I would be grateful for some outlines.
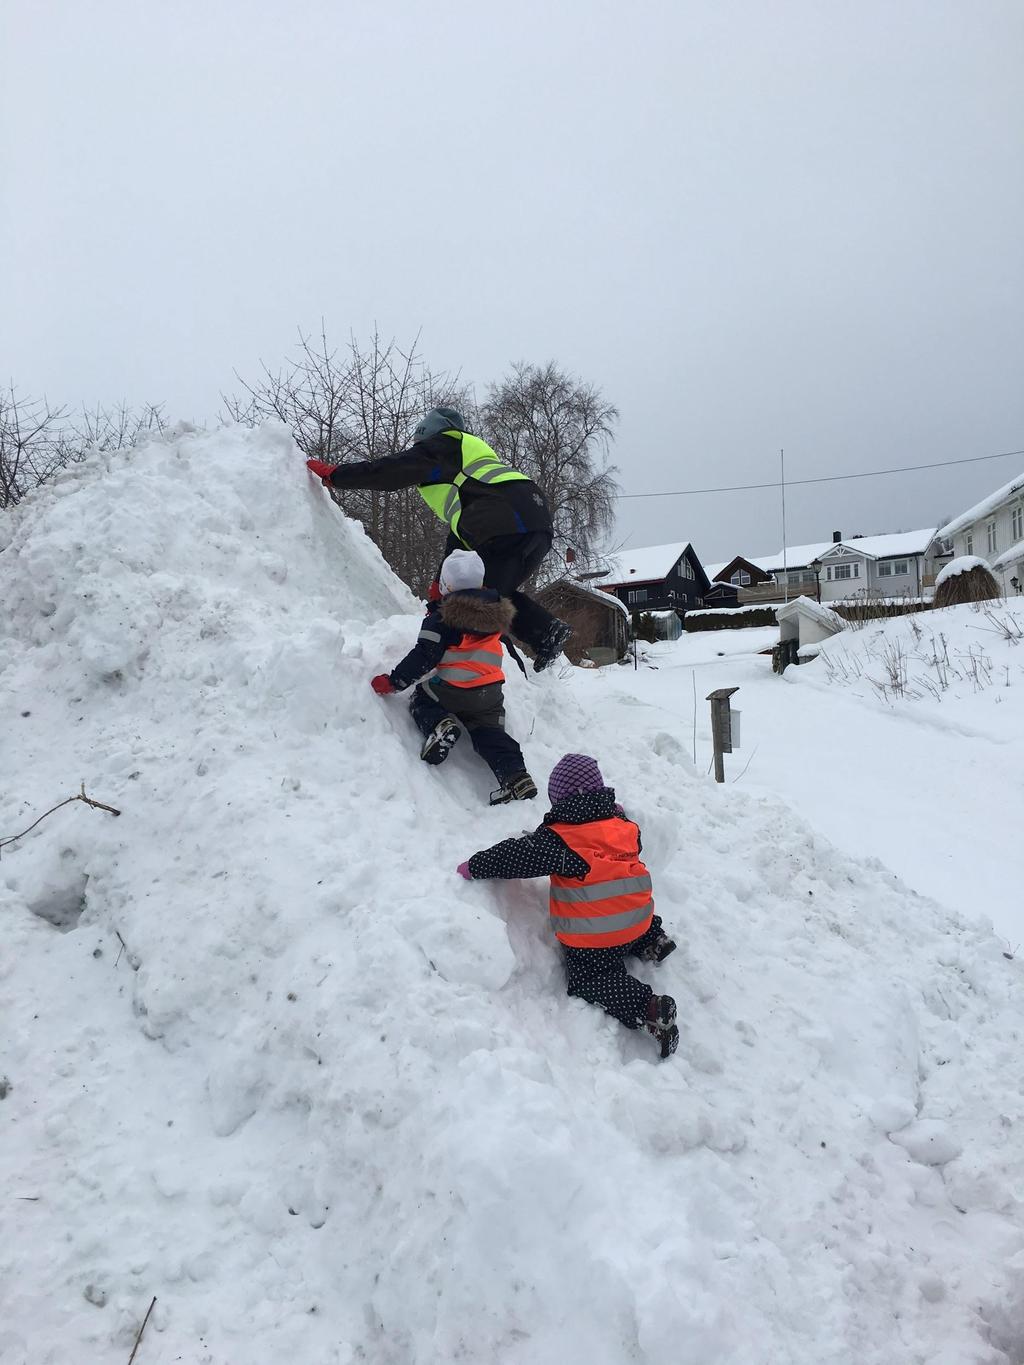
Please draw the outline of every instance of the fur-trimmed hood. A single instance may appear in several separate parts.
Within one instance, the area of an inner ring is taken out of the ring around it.
[[[492,589],[483,588],[453,592],[444,598],[440,605],[441,620],[449,628],[463,632],[483,635],[495,633],[504,634],[509,631],[515,612],[512,602]]]

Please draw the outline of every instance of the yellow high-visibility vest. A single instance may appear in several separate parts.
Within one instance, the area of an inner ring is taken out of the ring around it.
[[[476,436],[450,429],[443,434],[460,440],[462,468],[451,482],[420,485],[417,490],[434,513],[448,525],[453,534],[459,535],[458,527],[462,511],[460,489],[466,481],[471,479],[483,484],[491,484],[515,481],[527,481],[527,476],[520,473],[504,462],[486,442]]]

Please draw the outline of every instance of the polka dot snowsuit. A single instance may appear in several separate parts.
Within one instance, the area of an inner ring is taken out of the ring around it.
[[[556,803],[544,819],[544,824],[531,834],[502,841],[491,848],[475,854],[469,860],[469,872],[474,879],[498,878],[511,879],[556,875],[583,879],[590,870],[589,864],[547,826],[555,823],[577,824],[606,819],[616,814],[615,793],[608,787],[600,790],[574,795]],[[613,947],[589,949],[560,945],[564,956],[568,993],[600,1006],[630,1029],[642,1026],[647,1017],[648,1005],[654,993],[650,986],[627,973],[625,958],[638,955],[664,935],[661,918],[656,913],[647,931],[631,942]]]

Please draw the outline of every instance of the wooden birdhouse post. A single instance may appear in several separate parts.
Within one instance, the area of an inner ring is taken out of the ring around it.
[[[730,699],[739,687],[715,689],[706,699],[711,702],[712,736],[713,742],[715,780],[720,783],[724,783],[724,754],[733,752],[732,715]]]

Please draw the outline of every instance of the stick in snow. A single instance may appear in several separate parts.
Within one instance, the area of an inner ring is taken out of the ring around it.
[[[128,1361],[128,1365],[132,1365],[135,1359],[136,1354],[151,1313],[156,1301],[156,1296],[154,1296],[151,1301],[136,1338],[131,1355]]]
[[[0,849],[15,842],[30,832],[43,820],[63,806],[76,801],[81,801],[93,808],[104,810],[117,817],[121,814],[120,810],[86,796],[83,780],[79,793],[60,802],[42,815],[25,830],[15,835],[0,840]]]

